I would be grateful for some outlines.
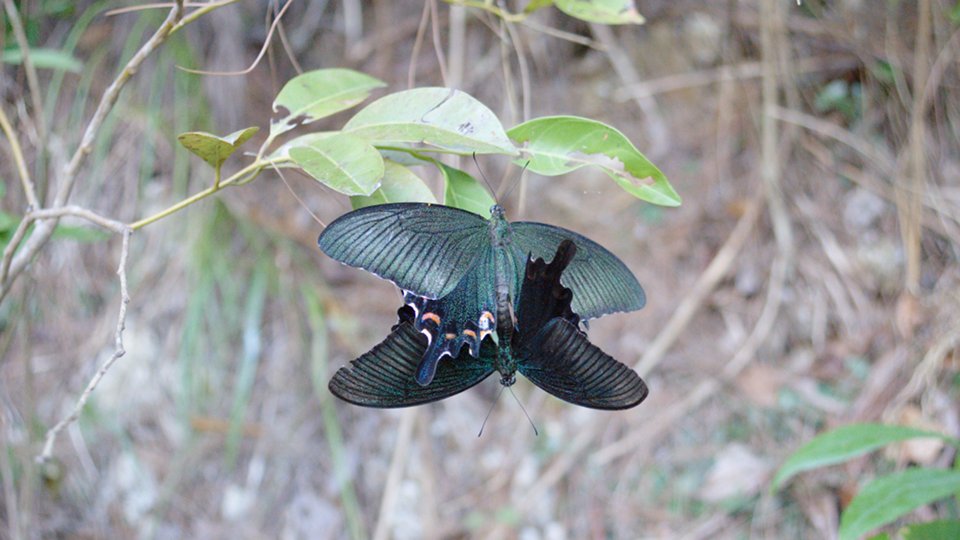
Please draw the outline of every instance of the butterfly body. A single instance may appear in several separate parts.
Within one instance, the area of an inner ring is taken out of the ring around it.
[[[528,257],[549,258],[565,239],[576,243],[578,255],[569,261],[564,275],[565,285],[578,290],[571,306],[584,320],[619,311],[630,311],[641,308],[645,302],[644,292],[634,276],[618,258],[598,244],[572,231],[546,224],[531,222],[509,222],[502,207],[493,205],[489,221],[473,213],[441,205],[417,203],[395,203],[362,208],[342,216],[330,224],[318,240],[320,248],[331,257],[345,264],[361,268],[392,281],[402,289],[404,301],[415,313],[411,323],[415,330],[426,337],[428,344],[416,373],[416,381],[423,386],[430,384],[442,357],[458,358],[465,347],[474,358],[480,358],[483,339],[499,330],[518,308],[520,292]]]

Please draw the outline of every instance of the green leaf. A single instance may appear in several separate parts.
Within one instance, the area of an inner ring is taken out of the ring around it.
[[[408,90],[387,95],[368,105],[347,122],[342,130],[367,139],[379,146],[418,144],[428,150],[437,149],[465,155],[476,153],[487,154],[491,153],[516,155],[516,149],[507,136],[499,120],[489,108],[468,94],[454,89],[431,87]]]
[[[634,0],[555,0],[556,7],[568,15],[575,18],[590,22],[605,24],[641,24],[646,21],[637,10]]]
[[[485,187],[473,177],[465,172],[437,161],[436,165],[440,168],[445,180],[444,204],[462,209],[477,214],[486,218],[490,215],[490,209],[496,202]]]
[[[215,169],[219,169],[225,160],[231,155],[244,143],[260,130],[257,126],[253,126],[222,137],[205,132],[187,132],[179,135],[178,140],[186,149],[201,158]]]
[[[954,445],[960,445],[960,441],[941,434],[902,426],[879,424],[852,424],[818,435],[790,456],[777,473],[772,483],[772,489],[777,490],[790,478],[800,472],[842,462],[869,452],[890,443],[915,438],[938,438]]]
[[[960,471],[956,471],[928,468],[912,468],[887,476],[875,479],[861,490],[842,514],[839,532],[839,540],[856,540],[872,530],[894,521],[915,509],[956,493],[960,493]]]
[[[278,167],[287,167],[294,166],[287,162],[290,158],[289,152],[291,148],[309,146],[315,142],[339,134],[339,130],[331,132],[313,132],[302,135],[288,141],[273,151],[265,160],[276,162],[274,165]]]
[[[406,167],[390,160],[384,160],[384,173],[380,187],[369,196],[357,196],[351,197],[351,203],[354,209],[381,204],[396,202],[416,202],[437,203],[436,198],[423,180]]]
[[[41,69],[48,69],[66,71],[74,73],[80,73],[83,68],[83,63],[75,57],[68,53],[60,50],[40,48],[30,49],[30,58],[34,66]],[[12,64],[22,64],[23,60],[23,56],[22,51],[18,48],[6,49],[0,53],[0,62]]]
[[[313,141],[308,145],[293,147],[289,149],[290,158],[306,172],[320,182],[341,193],[348,195],[369,195],[376,190],[384,173],[384,163],[378,151],[366,141],[350,135],[339,133]]]
[[[940,520],[926,523],[910,525],[905,527],[900,531],[904,540],[940,540],[952,538],[960,538],[960,520]]]
[[[387,85],[383,81],[359,72],[348,69],[336,68],[314,70],[295,77],[286,83],[277,96],[273,104],[273,109],[276,113],[281,106],[288,111],[284,117],[271,122],[270,131],[272,138],[297,126],[299,118],[303,117],[302,124],[309,123],[355,106],[367,98],[372,90]]]
[[[649,202],[665,206],[678,206],[682,201],[663,173],[640,152],[633,145],[621,132],[612,127],[597,121],[573,116],[555,116],[534,119],[516,126],[508,131],[509,138],[523,145],[522,150],[529,158],[529,170],[547,176],[565,174],[585,166],[598,167],[615,180],[622,188],[636,197]],[[515,160],[519,164],[526,163],[526,157]]]

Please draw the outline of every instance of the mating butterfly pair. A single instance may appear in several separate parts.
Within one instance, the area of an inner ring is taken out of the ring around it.
[[[345,401],[368,407],[403,407],[439,400],[470,388],[497,370],[505,387],[513,384],[516,370],[546,391],[570,403],[598,409],[625,409],[639,404],[647,395],[647,387],[635,372],[592,345],[578,326],[580,321],[613,312],[640,309],[646,300],[637,279],[616,256],[587,238],[566,229],[534,222],[508,223],[499,205],[491,209],[491,220],[451,207],[419,203],[397,203],[364,208],[347,214],[331,223],[319,238],[320,249],[343,264],[365,269],[398,285],[404,292],[404,306],[398,312],[400,320],[384,341],[334,374],[329,390]]]

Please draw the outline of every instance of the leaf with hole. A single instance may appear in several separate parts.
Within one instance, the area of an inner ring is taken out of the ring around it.
[[[522,166],[529,159],[528,169],[539,174],[550,176],[565,174],[584,167],[597,167],[611,177],[626,191],[636,197],[651,203],[666,206],[678,206],[682,201],[662,172],[652,163],[620,132],[612,127],[597,121],[573,116],[554,116],[534,119],[516,126],[508,131],[508,136],[521,146],[523,156],[514,161]]]
[[[955,494],[960,494],[960,471],[956,471],[928,468],[913,468],[875,479],[860,490],[842,514],[839,532],[839,540],[855,540],[875,529],[892,522],[920,507]]]
[[[259,131],[258,127],[252,126],[221,137],[216,135],[204,132],[187,132],[179,135],[178,140],[185,148],[202,159],[215,169],[219,170],[223,163],[228,158],[243,144]]]
[[[556,7],[568,15],[575,18],[589,22],[604,24],[641,24],[646,21],[637,10],[634,0],[555,0]]]
[[[920,430],[908,427],[882,424],[852,424],[818,435],[791,455],[775,475],[772,485],[773,490],[779,489],[793,476],[804,471],[842,462],[867,453],[891,443],[916,438],[938,438],[954,445],[960,445],[960,441],[938,433]]]
[[[370,196],[357,196],[351,197],[351,203],[354,209],[395,202],[413,202],[436,203],[436,198],[423,180],[406,167],[390,160],[384,159],[384,174],[380,186]]]
[[[327,137],[314,140],[307,145],[289,148],[290,158],[307,173],[318,181],[341,193],[348,195],[369,195],[377,189],[384,174],[384,162],[378,151],[365,140],[342,133],[338,133]]]
[[[507,136],[498,118],[489,108],[468,94],[454,89],[431,87],[408,90],[387,95],[366,106],[345,124],[343,131],[368,140],[378,146],[410,146],[422,150],[438,150],[467,155],[472,153],[516,155],[516,149]]]
[[[355,106],[367,98],[372,90],[386,86],[386,83],[368,75],[348,69],[336,68],[310,71],[295,77],[286,83],[277,96],[273,104],[274,113],[281,108],[287,109],[286,115],[271,122],[270,135],[274,137],[291,129],[300,124],[307,124]]]

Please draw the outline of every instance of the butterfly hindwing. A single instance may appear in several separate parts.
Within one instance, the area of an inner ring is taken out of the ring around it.
[[[481,359],[473,358],[464,350],[462,354],[440,365],[430,386],[420,386],[413,376],[427,345],[424,336],[419,333],[408,320],[396,326],[386,339],[371,350],[338,370],[329,383],[329,388],[332,393],[345,401],[365,407],[388,408],[404,407],[432,402],[457,394],[477,384],[491,374],[494,369],[491,359],[496,351],[484,350]],[[486,349],[494,345],[489,340]]]
[[[612,410],[625,409],[637,405],[644,400],[648,392],[647,386],[635,371],[611,357],[589,342],[586,336],[574,324],[556,317],[544,327],[521,354],[518,370],[539,388],[567,402],[590,408]]]
[[[329,224],[318,239],[319,246],[328,256],[345,264],[364,269],[393,282],[400,288],[428,298],[440,298],[450,293],[473,266],[482,249],[489,246],[488,221],[473,213],[445,206],[420,203],[393,203],[362,208],[346,214]]]
[[[576,299],[578,292],[562,285],[562,278],[579,255],[579,246],[567,238],[559,243],[552,261],[548,264],[539,258],[528,260],[517,309],[517,325],[519,330],[514,341],[518,371],[543,390],[570,403],[597,409],[625,409],[639,404],[647,395],[647,387],[635,372],[591,344],[577,326],[579,318],[571,309],[571,303]]]
[[[577,233],[555,226],[533,222],[511,222],[512,244],[525,254],[531,254],[533,258],[545,258],[553,256],[555,250],[564,239],[571,239],[577,246],[577,254],[564,271],[562,282],[575,292],[571,308],[583,319],[596,318],[609,313],[635,311],[645,306],[645,293],[636,278],[620,259],[599,244]]]

